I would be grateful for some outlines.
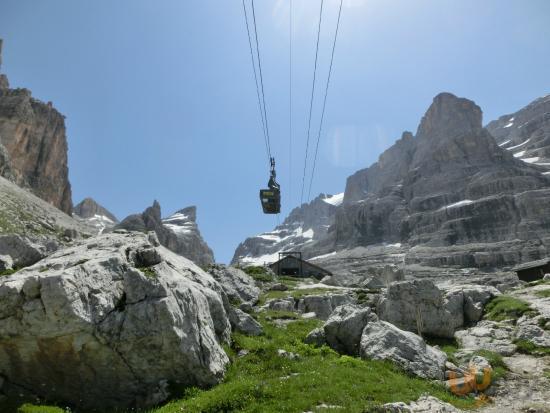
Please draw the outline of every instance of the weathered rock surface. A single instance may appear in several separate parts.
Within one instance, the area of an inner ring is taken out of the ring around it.
[[[421,332],[432,336],[452,338],[456,330],[466,324],[478,321],[481,317],[484,305],[493,297],[500,294],[494,287],[474,286],[470,285],[453,287],[446,292],[441,290],[430,280],[414,280],[392,283],[382,295],[378,307],[378,313],[380,318],[408,331],[418,332],[420,327]]]
[[[513,342],[514,328],[510,326],[486,320],[479,322],[476,326],[464,330],[460,330],[455,333],[455,338],[460,346],[468,350],[477,350],[484,349],[498,353],[504,356],[509,356],[515,353],[517,347]]]
[[[89,227],[73,219],[50,204],[0,176],[0,255],[7,255],[11,257],[12,264],[16,267],[20,267],[30,265],[57,249],[59,245],[70,243],[72,239],[90,235],[94,231]]]
[[[249,303],[253,305],[257,303],[260,295],[260,290],[257,286],[253,278],[240,269],[223,265],[217,264],[212,266],[208,269],[208,273],[217,281],[220,283],[225,293],[232,302]]]
[[[298,311],[305,313],[315,313],[317,318],[324,320],[328,319],[336,308],[342,305],[352,303],[356,300],[350,295],[345,293],[341,294],[329,293],[331,294],[317,295],[308,295],[298,300],[297,307]]]
[[[97,231],[100,235],[106,229],[112,228],[118,221],[115,215],[110,212],[91,198],[86,198],[73,208],[72,216],[79,220],[83,220],[88,225],[97,228]]]
[[[421,337],[413,333],[401,330],[392,324],[384,321],[376,321],[367,323],[362,335],[360,345],[360,356],[368,359],[385,360],[390,360],[394,362],[406,371],[424,378],[443,380],[445,365],[447,357],[443,352],[436,348],[427,345]]]
[[[258,323],[253,317],[241,310],[236,308],[229,309],[229,319],[231,324],[234,329],[239,332],[247,335],[256,336],[262,334],[263,330],[261,324]]]
[[[489,123],[486,128],[496,140],[499,146],[513,154],[517,158],[527,163],[536,165],[546,170],[550,170],[550,94],[535,100],[525,107],[512,114],[502,116],[498,119]]]
[[[38,396],[86,408],[106,409],[114,407],[131,407],[152,405],[168,398],[169,383],[192,386],[208,386],[220,382],[229,361],[221,346],[229,338],[230,326],[224,307],[222,288],[213,278],[190,261],[160,246],[154,235],[131,233],[127,234],[106,234],[84,241],[73,247],[57,252],[34,265],[0,280],[0,375],[6,380],[2,391],[9,393],[29,389]]]
[[[415,402],[408,404],[401,402],[384,404],[383,408],[386,413],[460,413],[461,411],[453,406],[438,399],[432,396],[422,396]]]
[[[6,78],[3,74],[0,83],[0,144],[6,150],[0,150],[0,171],[20,186],[30,188],[34,194],[68,214],[72,213],[71,187],[68,177],[67,154],[67,142],[64,118],[53,106],[50,102],[46,104],[32,97],[30,91],[26,89],[10,89]]]
[[[161,220],[161,208],[158,202],[154,201],[153,205],[140,214],[134,214],[127,217],[113,228],[114,230],[119,229],[124,229],[130,231],[155,231],[161,244],[174,252],[191,260],[202,267],[206,267],[214,262],[214,256],[212,251],[204,241],[198,229],[196,222],[196,207],[188,207],[177,212],[168,218]]]
[[[347,304],[336,308],[323,326],[325,340],[329,346],[339,353],[351,355],[359,355],[359,350],[361,338],[364,329],[368,322],[377,320],[376,315],[368,308]]]

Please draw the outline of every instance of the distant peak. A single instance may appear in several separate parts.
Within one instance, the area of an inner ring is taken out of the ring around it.
[[[465,98],[460,98],[450,93],[445,92],[439,94],[434,98],[432,103],[420,123],[417,134],[418,138],[439,138],[447,136],[455,136],[482,128],[482,112],[479,106],[472,101]]]

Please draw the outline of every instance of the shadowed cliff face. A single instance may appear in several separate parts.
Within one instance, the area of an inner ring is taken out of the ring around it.
[[[441,246],[477,242],[496,242],[518,238],[540,238],[550,227],[546,212],[550,212],[550,197],[549,182],[540,169],[520,161],[498,146],[493,137],[483,128],[480,108],[471,101],[443,93],[436,97],[420,123],[416,137],[406,133],[396,144],[381,155],[379,161],[369,168],[359,171],[348,179],[343,207],[337,214],[334,244],[337,248],[388,242],[406,242],[412,245],[423,244]],[[535,196],[538,200],[536,206],[531,203]]]
[[[3,148],[4,156],[0,156],[0,170],[4,176],[20,186],[30,188],[34,194],[55,206],[70,215],[72,211],[71,185],[68,178],[67,155],[67,142],[64,118],[50,103],[46,104],[31,97],[31,92],[25,89],[10,89],[6,76],[0,75],[0,144]]]
[[[357,172],[347,179],[343,204],[334,211],[333,224],[321,236],[311,240],[296,242],[291,247],[303,252],[307,258],[353,248],[386,245],[397,245],[393,254],[400,263],[494,268],[507,266],[546,255],[550,244],[550,177],[543,166],[520,159],[513,151],[502,148],[488,130],[497,130],[499,141],[509,137],[516,140],[539,137],[539,152],[543,151],[546,134],[549,97],[539,99],[515,115],[522,120],[528,132],[502,132],[510,122],[510,115],[490,124],[488,129],[482,127],[482,110],[472,101],[446,93],[437,95],[421,120],[415,136],[408,131],[370,167]],[[245,246],[250,259],[277,251],[264,241],[251,243],[259,237],[248,240],[240,246],[235,256],[242,255]],[[529,134],[515,137],[518,133]]]

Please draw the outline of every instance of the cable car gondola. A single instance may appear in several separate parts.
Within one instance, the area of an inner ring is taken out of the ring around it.
[[[272,156],[270,159],[271,166],[270,173],[270,178],[268,184],[268,189],[260,189],[260,198],[264,214],[276,214],[280,213],[280,185],[276,182],[275,161]]]

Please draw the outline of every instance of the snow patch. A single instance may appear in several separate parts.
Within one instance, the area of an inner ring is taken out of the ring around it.
[[[538,157],[533,157],[531,158],[520,159],[524,162],[529,163],[534,163],[540,160],[540,158]]]
[[[334,206],[340,206],[342,203],[344,199],[344,193],[340,193],[340,194],[333,195],[327,198],[323,199],[323,201]]]
[[[310,260],[314,260],[319,259],[326,258],[330,256],[336,255],[336,251],[333,251],[333,252],[317,256],[310,258]]]
[[[446,209],[449,209],[463,206],[472,204],[475,201],[471,200],[464,200],[457,202],[443,207],[438,210],[441,211]]]
[[[244,264],[255,265],[259,265],[270,264],[277,261],[279,257],[279,253],[277,252],[272,254],[268,254],[256,257],[248,257],[250,256],[244,257],[239,259],[239,263]]]
[[[522,151],[518,152],[512,155],[515,156],[513,157],[519,158],[525,154],[525,151]]]
[[[506,145],[512,141],[510,140],[506,140],[506,141],[498,145],[498,146],[502,147]]]
[[[528,143],[531,139],[532,138],[530,138],[525,141],[517,145],[511,147],[505,148],[508,150],[512,150],[520,147]]]
[[[310,229],[302,233],[302,237],[312,239],[314,235],[314,233],[313,229]]]

